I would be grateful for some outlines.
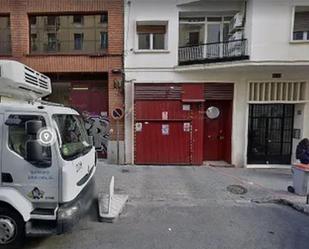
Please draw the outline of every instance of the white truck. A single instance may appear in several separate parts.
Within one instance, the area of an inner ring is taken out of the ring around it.
[[[0,167],[1,171],[0,188],[0,248],[18,248],[22,243],[24,236],[43,236],[62,233],[71,228],[87,210],[93,200],[94,187],[93,178],[96,168],[96,158],[95,149],[84,127],[83,119],[76,110],[56,104],[45,102],[40,100],[51,93],[51,83],[48,77],[16,61],[0,60]]]

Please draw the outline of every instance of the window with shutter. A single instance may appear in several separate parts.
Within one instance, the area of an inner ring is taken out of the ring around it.
[[[294,19],[293,36],[293,40],[296,41],[300,41],[309,40],[309,7],[303,7],[297,6],[299,7],[295,7]]]
[[[138,50],[166,50],[166,36],[167,26],[164,24],[141,24],[137,23],[136,30],[138,38]]]

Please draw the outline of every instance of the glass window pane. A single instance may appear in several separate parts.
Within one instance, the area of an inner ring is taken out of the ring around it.
[[[209,22],[221,22],[222,21],[222,17],[208,17],[207,20]]]
[[[74,15],[73,18],[73,22],[78,24],[82,24],[83,22],[83,16],[81,15]]]
[[[294,32],[293,35],[293,40],[303,40],[304,38],[304,32],[298,31],[300,32]]]
[[[153,49],[157,50],[162,49],[162,50],[165,49],[165,34],[153,34]]]
[[[108,47],[108,33],[106,32],[101,32],[101,49],[107,49]]]
[[[77,50],[82,50],[83,48],[83,34],[74,34],[74,49]]]
[[[11,38],[10,21],[10,17],[8,16],[0,16],[0,54],[6,55],[11,53]]]
[[[224,21],[232,21],[230,20],[234,17],[230,16],[226,16],[228,17],[224,17]]]
[[[42,116],[30,115],[14,115],[9,115],[8,119],[17,120],[20,122],[9,125],[8,130],[8,147],[13,151],[22,157],[25,157],[25,154],[26,142],[31,139],[26,132],[25,125],[27,121],[34,120],[38,120],[42,121],[42,124],[44,128],[46,125],[45,120]],[[43,149],[43,153],[45,158],[50,158],[51,154],[51,152],[50,147],[45,147],[44,145]]]
[[[108,21],[108,15],[106,14],[102,14],[100,17],[100,23],[107,23]]]
[[[219,24],[208,24],[207,35],[207,42],[210,43],[220,42],[220,29],[221,25]]]
[[[150,34],[138,34],[138,49],[150,49]]]
[[[80,53],[81,51],[89,53],[97,53],[102,52],[102,48],[107,47],[108,19],[108,13],[102,13],[94,15],[72,15],[50,16],[47,15],[43,16],[33,16],[29,17],[29,24],[30,34],[36,35],[37,38],[31,40],[35,43],[35,47],[31,41],[30,48],[30,52],[41,53],[52,53],[56,52],[63,53]],[[33,25],[35,19],[37,25]],[[83,36],[73,34],[84,34]],[[52,33],[55,35],[47,35]],[[107,33],[102,35],[101,33]]]
[[[228,41],[229,39],[229,24],[228,23],[224,23],[223,28],[223,41]]]
[[[180,24],[179,31],[179,45],[180,47],[193,45],[200,44],[204,43],[205,31],[205,25],[203,24]]]

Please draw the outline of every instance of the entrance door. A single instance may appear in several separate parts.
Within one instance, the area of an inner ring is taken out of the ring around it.
[[[293,125],[294,113],[294,105],[274,104],[270,104],[268,105],[250,105],[249,110],[249,121],[248,144],[248,164],[291,164],[292,144]]]
[[[232,111],[232,101],[219,100],[215,101],[205,101],[205,111],[204,134],[204,161],[222,161],[231,162],[231,133]]]

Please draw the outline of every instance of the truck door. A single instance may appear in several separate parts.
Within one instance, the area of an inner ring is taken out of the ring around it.
[[[41,120],[44,128],[49,125],[49,121],[48,117],[42,114],[34,114],[12,113],[6,113],[4,117],[2,147],[2,186],[6,186],[15,188],[23,195],[32,202],[38,203],[43,202],[48,206],[51,207],[58,203],[58,168],[55,148],[49,145],[43,147],[43,154],[46,159],[46,163],[42,165],[28,162],[26,158],[26,142],[30,139],[37,139],[35,135],[31,137],[27,134],[25,125],[27,121],[34,120]]]

